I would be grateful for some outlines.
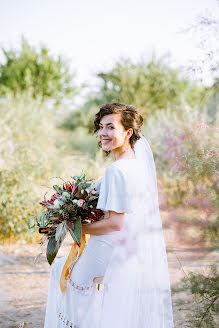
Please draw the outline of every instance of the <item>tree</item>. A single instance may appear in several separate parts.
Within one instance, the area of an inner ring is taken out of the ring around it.
[[[87,95],[87,99],[84,105],[76,111],[70,114],[65,121],[63,126],[71,130],[80,125],[86,127],[91,133],[93,126],[93,114],[98,106],[107,102],[119,102],[136,105],[140,110],[144,118],[160,110],[166,110],[167,108],[174,110],[184,102],[188,103],[189,105],[193,106],[199,101],[202,90],[198,85],[180,76],[180,71],[172,68],[166,63],[164,58],[156,59],[154,55],[152,59],[148,64],[143,60],[135,65],[129,58],[123,58],[119,60],[111,70],[98,73],[98,77],[101,81],[99,89],[96,93],[93,92]]]
[[[102,81],[102,86],[100,91],[98,92],[99,96],[98,100],[100,104],[109,101],[109,102],[117,100],[118,101],[135,105],[141,109],[143,115],[151,114],[160,109],[165,109],[168,107],[174,109],[181,104],[183,100],[192,105],[196,103],[200,95],[200,90],[196,84],[180,76],[180,71],[172,68],[165,62],[165,58],[156,59],[154,54],[152,59],[148,64],[143,60],[136,64],[133,64],[130,59],[122,59],[118,61],[113,69],[107,72],[100,72],[98,76]]]
[[[4,48],[1,49],[3,53],[4,57],[3,61],[0,65],[0,95],[3,96],[10,90],[14,95],[27,90],[31,91],[33,97],[41,96],[43,100],[50,98],[54,99],[57,103],[61,101],[63,97],[74,96],[77,92],[77,90],[73,83],[74,74],[69,73],[69,66],[66,60],[63,60],[60,56],[56,59],[51,55],[49,53],[48,47],[43,46],[38,50],[35,48],[30,46],[27,41],[22,37],[20,50],[11,49],[7,50]]]
[[[188,26],[182,29],[182,33],[190,33],[194,40],[197,39],[197,49],[199,49],[199,55],[196,54],[194,58],[191,58],[188,69],[193,76],[202,83],[206,85],[206,92],[202,95],[204,96],[202,102],[207,104],[211,118],[211,122],[217,126],[216,117],[216,113],[219,107],[219,41],[219,17],[217,12],[215,13],[207,12],[204,14],[199,14],[196,18],[194,22]],[[217,2],[219,6],[219,1],[217,1]]]

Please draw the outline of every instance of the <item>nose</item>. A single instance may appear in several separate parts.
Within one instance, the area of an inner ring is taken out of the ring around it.
[[[105,128],[103,128],[99,130],[99,135],[102,136],[107,136],[107,132],[106,132]]]

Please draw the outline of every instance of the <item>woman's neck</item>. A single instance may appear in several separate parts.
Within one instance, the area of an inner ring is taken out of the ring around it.
[[[115,155],[114,153],[114,161],[121,159],[136,159],[136,158],[135,154],[133,150],[132,150],[128,152],[125,151],[119,154],[117,154]]]

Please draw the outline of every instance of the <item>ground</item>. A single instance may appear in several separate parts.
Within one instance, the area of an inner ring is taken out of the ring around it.
[[[19,243],[14,244],[0,245],[0,328],[16,328],[20,327],[35,328],[43,328],[49,280],[50,267],[46,260],[45,256],[42,256],[37,264],[34,264],[34,260],[39,252],[39,246]],[[189,271],[198,271],[204,273],[215,260],[215,253],[205,253],[204,249],[192,247],[189,248],[184,245],[178,245],[171,239],[172,233],[166,229],[164,232],[165,236],[167,251],[170,280],[172,286]],[[184,327],[185,316],[191,309],[191,300],[185,293],[181,293],[172,296],[173,305],[175,328],[180,328]],[[71,240],[67,239],[59,251],[58,257],[67,255],[71,246]]]

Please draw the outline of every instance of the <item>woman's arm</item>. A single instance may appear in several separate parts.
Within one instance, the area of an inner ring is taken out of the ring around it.
[[[124,213],[118,213],[113,211],[109,211],[109,217],[93,223],[89,224],[83,224],[82,227],[82,234],[101,235],[107,234],[107,233],[115,231],[120,231],[122,228],[124,221]]]

